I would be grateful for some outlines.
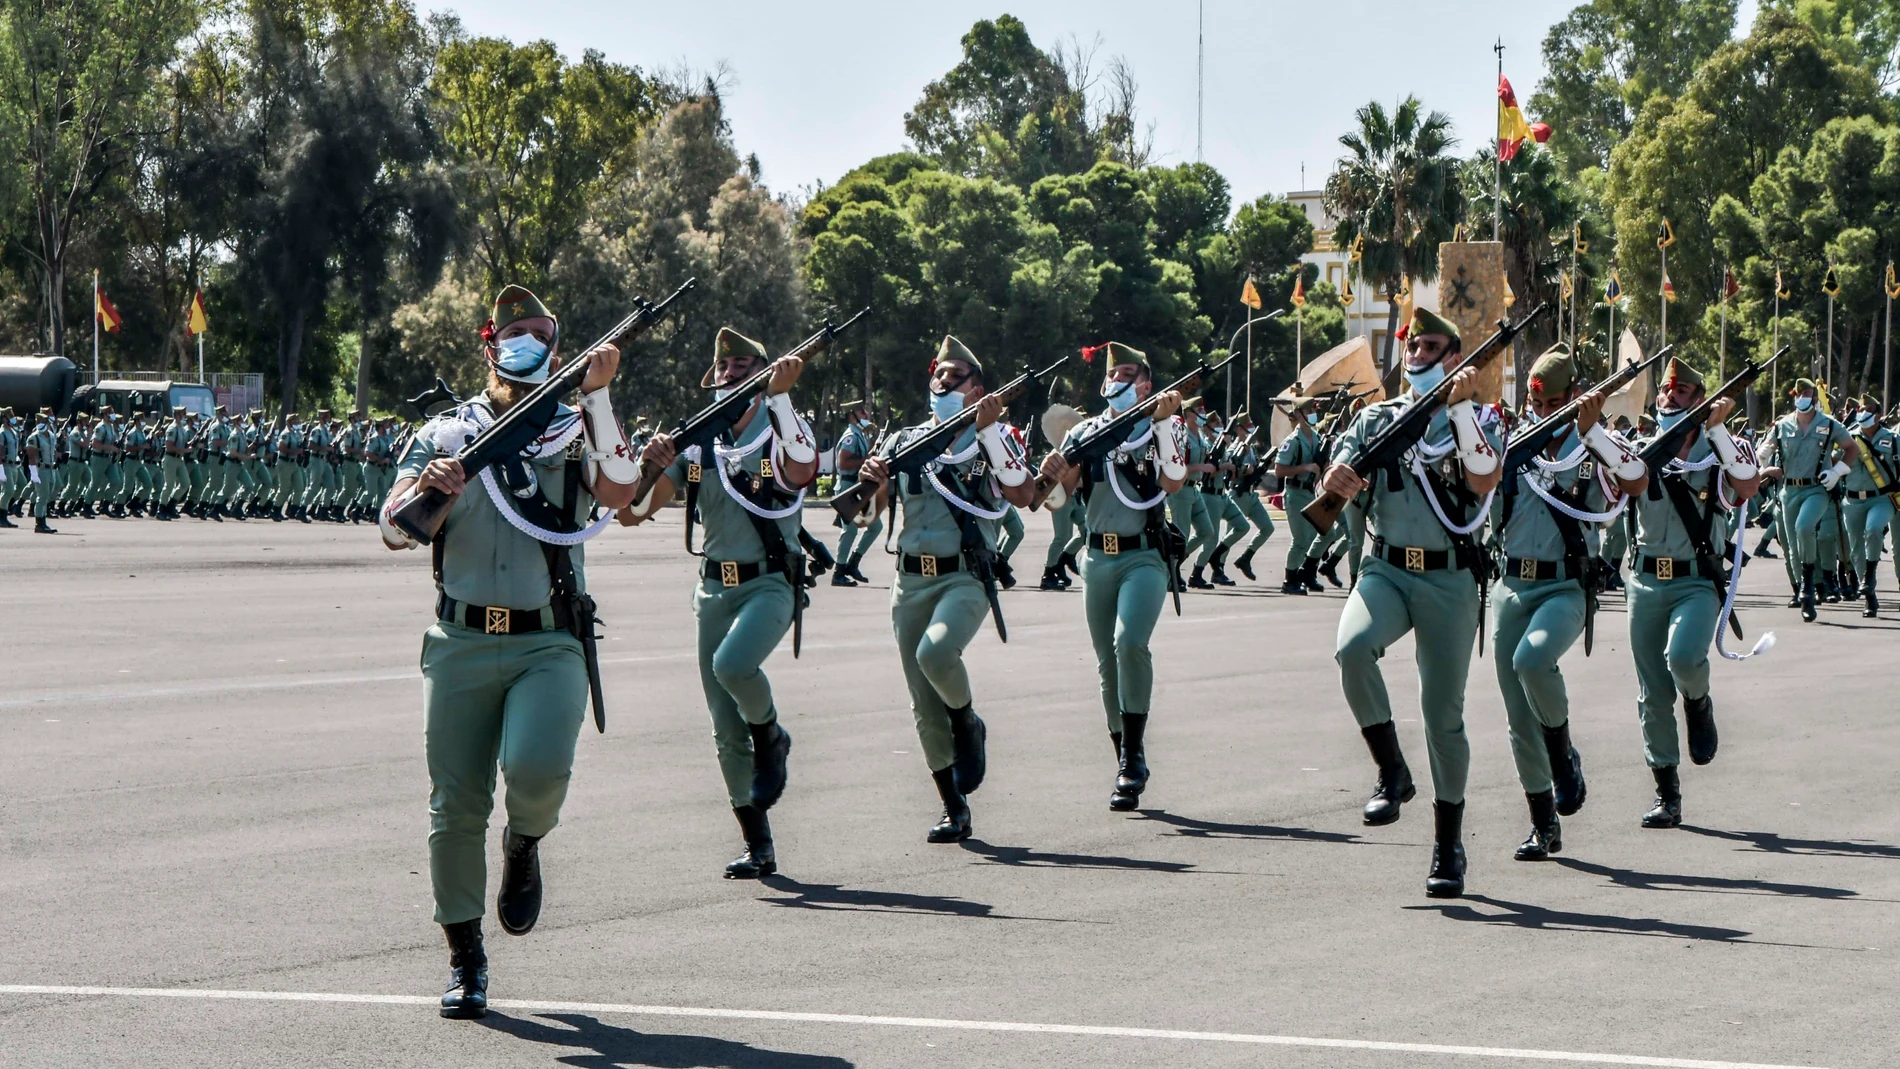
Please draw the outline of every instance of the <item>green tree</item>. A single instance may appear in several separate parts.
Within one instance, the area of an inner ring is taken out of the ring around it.
[[[1467,208],[1466,232],[1487,235],[1495,219],[1502,223],[1498,234],[1504,246],[1507,282],[1519,302],[1515,310],[1521,314],[1540,304],[1562,305],[1562,275],[1568,271],[1573,230],[1586,224],[1585,201],[1579,188],[1563,176],[1552,153],[1529,143],[1499,169],[1494,145],[1485,146],[1461,168]],[[1557,314],[1540,319],[1514,349],[1518,382],[1528,382],[1528,364],[1557,337]],[[1581,265],[1575,285],[1586,286],[1591,276],[1587,260]],[[1500,179],[1503,197],[1503,213],[1496,214]],[[1584,234],[1587,245],[1595,235],[1592,221]],[[1588,300],[1580,297],[1579,308],[1587,308]]]

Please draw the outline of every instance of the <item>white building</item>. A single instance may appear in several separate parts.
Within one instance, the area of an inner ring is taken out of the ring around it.
[[[1305,212],[1315,227],[1314,249],[1300,259],[1319,268],[1319,279],[1343,292],[1350,264],[1349,251],[1335,242],[1336,221],[1323,207],[1323,190],[1289,192],[1287,199]],[[1364,336],[1370,339],[1375,357],[1383,361],[1389,311],[1384,295],[1376,284],[1364,282],[1354,277],[1355,299],[1347,310],[1348,337]],[[1415,305],[1435,311],[1439,308],[1436,285],[1421,285],[1415,279],[1412,286]]]

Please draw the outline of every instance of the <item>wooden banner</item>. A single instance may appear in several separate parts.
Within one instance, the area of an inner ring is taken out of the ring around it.
[[[1439,247],[1438,314],[1456,325],[1468,352],[1496,332],[1497,321],[1513,310],[1505,307],[1504,247],[1501,242],[1445,242]],[[1514,357],[1508,353],[1488,366],[1480,384],[1479,401],[1497,403],[1503,396],[1505,370]]]

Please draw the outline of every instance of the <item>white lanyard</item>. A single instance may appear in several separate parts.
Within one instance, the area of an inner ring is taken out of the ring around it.
[[[518,513],[495,482],[494,470],[491,465],[481,471],[481,480],[492,502],[503,517],[517,530],[540,542],[566,546],[578,545],[598,535],[615,516],[615,510],[607,510],[589,526],[577,532],[565,533],[549,531],[534,524]]]

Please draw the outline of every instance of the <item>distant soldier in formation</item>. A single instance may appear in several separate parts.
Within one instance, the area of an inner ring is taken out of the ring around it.
[[[1235,537],[1234,545],[1251,530],[1252,536],[1243,552],[1234,561],[1236,569],[1250,581],[1257,578],[1252,568],[1253,557],[1274,533],[1275,525],[1257,490],[1264,475],[1270,474],[1270,465],[1263,455],[1263,446],[1247,433],[1253,429],[1252,417],[1244,411],[1233,419],[1234,433],[1242,442],[1233,456],[1234,472],[1228,495],[1249,527],[1243,527]]]
[[[1320,454],[1318,397],[1300,397],[1294,401],[1288,413],[1293,429],[1278,447],[1273,471],[1282,481],[1282,494],[1290,539],[1281,593],[1301,596],[1322,590],[1317,577],[1308,572],[1309,551],[1319,543],[1319,534],[1301,513],[1315,498],[1315,488],[1325,460]]]
[[[836,471],[833,488],[834,495],[848,491],[857,484],[862,463],[872,455],[874,444],[869,436],[873,427],[868,400],[858,399],[847,403],[839,408],[847,423],[836,445]],[[838,562],[831,581],[832,585],[849,587],[869,582],[860,567],[865,552],[877,544],[884,530],[881,508],[872,507],[864,510],[870,521],[863,527],[837,520],[833,521],[842,528],[835,556]]]
[[[1884,542],[1894,516],[1893,494],[1900,491],[1900,436],[1879,424],[1879,409],[1873,397],[1861,398],[1859,410],[1853,415],[1851,436],[1855,447],[1855,460],[1839,485],[1843,498],[1841,506],[1848,548],[1865,606],[1861,615],[1870,619],[1879,616],[1877,592],[1879,565]]]
[[[1859,448],[1842,423],[1817,409],[1817,384],[1803,377],[1790,388],[1795,411],[1777,421],[1763,450],[1761,476],[1781,481],[1778,509],[1785,527],[1784,542],[1800,585],[1799,596],[1803,620],[1816,620],[1817,570],[1823,594],[1836,591],[1834,562],[1839,556],[1832,541],[1841,537],[1831,493],[1857,462]],[[1841,458],[1829,464],[1830,449],[1838,446]]]
[[[11,518],[26,482],[20,473],[24,443],[21,431],[22,421],[10,407],[0,407],[0,528],[14,528]]]
[[[61,475],[58,462],[59,446],[54,428],[55,420],[51,409],[43,406],[32,432],[27,436],[24,448],[29,482],[34,487],[33,510],[36,533],[53,534],[58,531],[47,523],[47,519],[59,494]]]

